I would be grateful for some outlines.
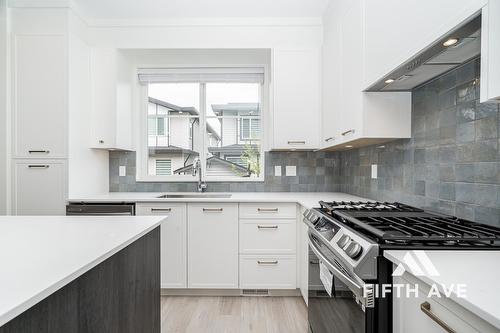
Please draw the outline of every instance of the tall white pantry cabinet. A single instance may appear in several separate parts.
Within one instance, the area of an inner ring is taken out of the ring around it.
[[[11,13],[12,22],[10,35],[11,55],[11,75],[10,79],[11,93],[11,133],[12,215],[64,215],[68,175],[68,130],[70,89],[74,88],[70,83],[71,70],[70,65],[70,46],[73,38],[78,38],[70,32],[71,20],[68,9],[50,9],[12,8]]]

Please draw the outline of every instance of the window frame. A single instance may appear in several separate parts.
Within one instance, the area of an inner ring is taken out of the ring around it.
[[[185,116],[192,118],[198,118],[200,123],[199,129],[199,133],[202,137],[202,150],[199,155],[202,166],[201,175],[202,181],[209,183],[232,182],[264,182],[265,174],[265,150],[267,146],[266,127],[264,127],[267,123],[267,106],[269,102],[269,91],[270,87],[268,79],[268,65],[254,64],[243,67],[257,67],[264,68],[264,82],[259,85],[259,97],[261,110],[260,119],[261,126],[260,143],[260,175],[255,177],[225,176],[207,176],[206,171],[208,147],[205,135],[206,131],[206,112],[206,84],[211,82],[191,82],[194,83],[199,83],[200,91],[200,105],[199,116]],[[149,156],[148,149],[148,85],[138,83],[138,95],[140,107],[139,117],[139,129],[136,142],[138,147],[136,155],[136,182],[163,182],[167,183],[176,182],[197,182],[199,178],[185,175],[157,176],[148,174],[148,160]],[[242,64],[237,66],[215,66],[218,68],[242,67]],[[193,66],[196,67],[211,67],[209,66]]]

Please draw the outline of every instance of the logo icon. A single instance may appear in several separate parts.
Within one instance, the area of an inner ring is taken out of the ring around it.
[[[404,256],[402,262],[398,264],[392,275],[393,276],[402,276],[406,270],[414,276],[440,276],[436,268],[432,263],[430,259],[423,250],[416,250],[414,251],[408,251]]]

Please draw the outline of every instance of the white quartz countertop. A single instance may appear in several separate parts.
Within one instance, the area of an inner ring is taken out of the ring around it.
[[[59,216],[55,217],[21,216],[5,216],[0,218],[0,327],[6,323],[56,291],[157,227],[165,217],[158,216],[124,217],[120,216],[104,217],[73,217]]]
[[[295,202],[307,208],[317,207],[320,200],[327,201],[346,201],[350,200],[357,201],[361,200],[366,201],[368,199],[339,192],[231,192],[231,198],[156,198],[160,195],[169,193],[139,192],[111,192],[100,194],[90,194],[70,196],[67,201],[70,202],[160,202]],[[228,193],[223,193],[209,192],[206,194],[230,194]],[[169,194],[183,194],[179,192]]]
[[[449,289],[451,285],[464,284],[466,289],[466,297],[458,297],[455,288],[450,298],[455,302],[497,328],[500,328],[500,287],[498,283],[500,274],[500,251],[434,251],[424,251],[430,261],[437,271],[438,276],[418,276],[417,278],[429,285],[435,285],[439,287],[440,294],[444,293],[443,284]],[[400,250],[384,251],[384,256],[396,264],[404,263],[404,257],[408,251]]]

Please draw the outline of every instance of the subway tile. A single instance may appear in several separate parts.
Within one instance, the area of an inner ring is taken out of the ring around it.
[[[465,122],[467,123],[462,123],[457,125],[456,134],[456,142],[458,143],[462,143],[473,142],[475,139],[475,126],[474,122]]]
[[[463,183],[456,183],[455,189],[456,195],[456,201],[458,202],[475,203],[475,184]]]
[[[475,101],[472,101],[464,103],[458,105],[457,108],[457,123],[463,123],[475,120],[475,109],[476,105]]]
[[[441,183],[440,186],[439,198],[443,200],[447,200],[454,201],[455,199],[455,183]]]
[[[475,189],[475,203],[481,206],[488,207],[497,207],[498,185],[482,184],[476,184]]]
[[[498,138],[498,126],[496,116],[485,118],[475,121],[475,135],[476,141]]]
[[[481,119],[490,117],[494,116],[498,114],[498,108],[499,108],[498,104],[494,103],[479,103],[479,101],[476,101],[475,114],[475,119]]]
[[[475,164],[469,163],[465,163],[467,164],[456,164],[455,169],[455,178],[457,182],[474,182],[475,178]]]
[[[498,179],[499,170],[498,169],[498,162],[481,162],[475,164],[474,171],[474,181],[478,183],[487,183],[492,184],[497,183]]]
[[[457,104],[469,102],[474,101],[476,98],[476,82],[477,81],[473,80],[469,82],[468,82],[457,87],[456,96],[456,102]]]

